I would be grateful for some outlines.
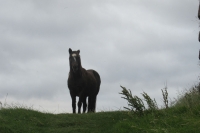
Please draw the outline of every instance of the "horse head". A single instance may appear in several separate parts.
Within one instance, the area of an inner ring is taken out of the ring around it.
[[[81,65],[81,61],[80,57],[79,53],[80,55],[80,50],[74,51],[73,52],[71,48],[69,48],[69,55],[70,69],[71,71],[72,69],[73,73],[78,74],[76,73],[80,72],[80,70],[82,66]]]

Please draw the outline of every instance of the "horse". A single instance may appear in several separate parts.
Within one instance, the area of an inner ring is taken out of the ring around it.
[[[81,113],[81,107],[83,102],[83,113],[85,113],[86,112],[87,104],[86,100],[88,96],[88,112],[95,112],[96,106],[96,99],[99,92],[100,88],[101,81],[100,76],[95,70],[89,69],[91,70],[86,70],[86,69],[82,67],[81,62],[80,54],[80,50],[74,51],[73,52],[71,48],[69,48],[69,60],[70,70],[68,80],[68,86],[70,93],[70,94],[72,101],[72,109],[73,113],[76,113],[76,96],[80,97],[79,98],[78,105],[78,113]]]

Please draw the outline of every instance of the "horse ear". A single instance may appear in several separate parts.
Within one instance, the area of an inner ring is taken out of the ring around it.
[[[72,49],[70,47],[69,49],[69,54],[73,53],[72,52]]]
[[[77,50],[78,54],[80,53],[80,50]]]

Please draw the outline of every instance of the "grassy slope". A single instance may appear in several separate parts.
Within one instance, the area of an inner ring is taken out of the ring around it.
[[[4,109],[0,110],[0,133],[62,133],[74,133],[78,132],[85,133],[127,133],[131,132],[146,133],[168,133],[200,133],[200,106],[192,109],[185,107],[176,107],[165,110],[160,110],[153,112],[145,112],[145,116],[139,116],[129,112],[106,112],[87,114],[57,114],[59,115],[41,113],[36,111],[16,108],[17,109]]]

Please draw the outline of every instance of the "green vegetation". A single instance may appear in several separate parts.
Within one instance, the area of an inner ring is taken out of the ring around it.
[[[125,87],[122,87],[122,92],[120,93],[127,102],[129,107],[124,107],[129,111],[102,112],[97,113],[81,114],[57,114],[43,113],[29,109],[16,107],[8,108],[4,108],[0,110],[0,133],[133,133],[131,132],[138,133],[200,133],[200,101],[199,86],[195,86],[181,95],[176,99],[170,107],[168,104],[168,97],[167,88],[162,90],[164,104],[165,108],[159,110],[155,100],[152,100],[148,94],[144,92],[142,93],[143,99],[136,96],[132,96],[131,91],[126,89]],[[147,107],[144,106],[144,102],[147,103]]]

